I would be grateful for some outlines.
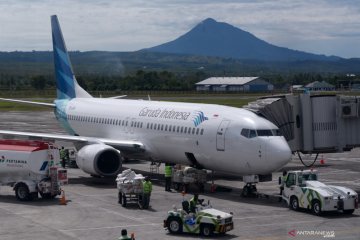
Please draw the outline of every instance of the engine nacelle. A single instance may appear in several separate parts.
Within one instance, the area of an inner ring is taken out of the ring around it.
[[[83,170],[83,171],[92,175],[105,176],[116,176],[120,171],[122,166],[122,162],[120,152],[114,148],[110,146],[103,144],[90,144],[92,145],[87,145],[83,147],[78,151],[76,161],[79,168]]]

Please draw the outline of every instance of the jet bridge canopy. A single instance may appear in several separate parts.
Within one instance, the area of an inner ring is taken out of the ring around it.
[[[293,152],[297,151],[305,153],[316,153],[339,152],[347,151],[360,146],[360,96],[314,95],[306,94],[296,95],[288,94],[290,95],[275,96],[263,98],[251,103],[244,107],[269,120],[279,127],[280,131],[284,136]]]

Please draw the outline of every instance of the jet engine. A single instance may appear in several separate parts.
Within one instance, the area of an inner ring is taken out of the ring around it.
[[[122,162],[120,154],[121,152],[112,147],[104,144],[90,144],[92,145],[87,145],[83,147],[78,151],[76,161],[79,168],[83,170],[83,171],[92,175],[101,176],[116,176],[120,171],[122,166]]]

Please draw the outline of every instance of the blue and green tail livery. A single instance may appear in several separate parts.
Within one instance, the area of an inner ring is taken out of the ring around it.
[[[84,98],[91,97],[86,91],[79,86],[74,75],[70,60],[65,44],[62,33],[57,16],[53,15],[51,18],[52,35],[54,60],[56,81],[57,91],[57,99],[70,99],[78,97]]]

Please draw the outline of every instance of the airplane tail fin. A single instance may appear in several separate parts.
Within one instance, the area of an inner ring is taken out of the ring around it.
[[[78,84],[74,75],[70,60],[65,44],[59,22],[57,16],[53,15],[51,18],[51,20],[53,48],[55,72],[57,91],[57,99],[87,98],[93,97],[88,93]]]

